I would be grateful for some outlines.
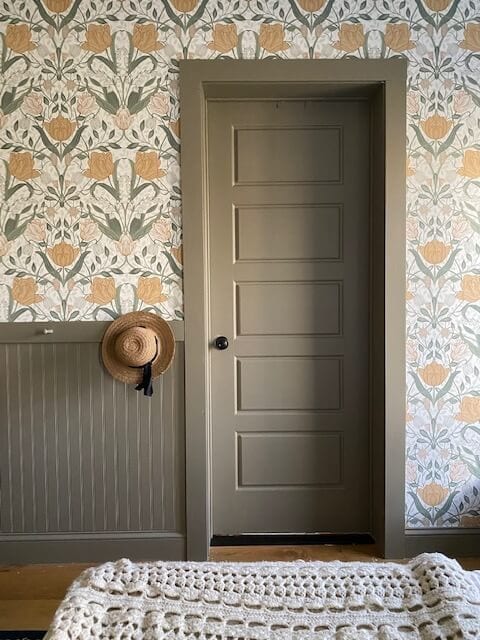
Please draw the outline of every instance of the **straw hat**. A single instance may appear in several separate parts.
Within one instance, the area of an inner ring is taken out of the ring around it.
[[[151,380],[165,372],[172,362],[175,349],[175,341],[173,333],[167,322],[157,315],[147,312],[139,311],[125,314],[112,322],[105,332],[102,343],[102,356],[105,367],[113,377],[123,382],[137,384],[137,390],[144,389],[145,395],[151,395]]]

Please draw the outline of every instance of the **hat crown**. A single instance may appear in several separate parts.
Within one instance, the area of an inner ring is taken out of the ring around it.
[[[118,335],[115,341],[115,354],[119,361],[125,365],[131,367],[140,367],[153,360],[158,349],[157,344],[156,335],[154,331],[145,327],[136,326],[125,329]]]

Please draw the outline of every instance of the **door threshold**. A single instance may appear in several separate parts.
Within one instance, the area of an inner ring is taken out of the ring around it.
[[[214,535],[211,540],[210,547],[232,546],[289,545],[345,545],[368,544],[374,544],[374,540],[371,534],[365,533],[353,533],[331,534],[327,533],[309,534],[247,534],[237,535]]]

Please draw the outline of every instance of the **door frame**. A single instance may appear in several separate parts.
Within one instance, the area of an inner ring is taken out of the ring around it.
[[[370,407],[370,445],[372,460],[372,528],[381,554],[389,558],[404,558],[405,540],[405,456],[398,453],[405,451],[405,336],[406,314],[405,306],[406,118],[406,81],[407,61],[399,57],[387,60],[188,60],[180,62],[181,170],[184,247],[185,346],[186,510],[187,559],[207,560],[212,528],[211,497],[211,432],[209,346],[209,279],[207,150],[206,139],[208,101],[227,99],[287,99],[368,97],[371,104],[371,256]]]

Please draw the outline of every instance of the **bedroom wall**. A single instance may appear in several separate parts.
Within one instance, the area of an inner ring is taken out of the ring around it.
[[[474,0],[223,0],[4,0],[0,17],[2,82],[0,92],[0,320],[9,323],[107,320],[134,309],[154,310],[168,320],[182,319],[182,262],[178,61],[182,58],[322,58],[407,56],[409,65],[407,176],[408,208],[405,222],[408,244],[406,268],[408,325],[407,338],[407,489],[406,528],[480,527],[480,343],[478,338],[480,302],[479,222],[480,188],[480,5]]]

